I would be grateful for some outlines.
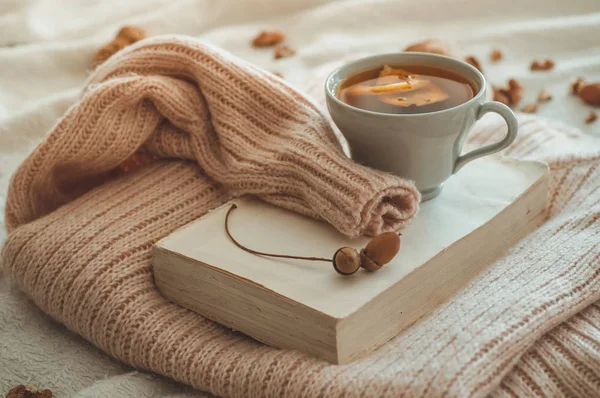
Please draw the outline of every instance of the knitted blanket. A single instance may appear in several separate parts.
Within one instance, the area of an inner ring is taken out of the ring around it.
[[[411,183],[359,167],[344,159],[321,112],[282,82],[211,48],[181,39],[152,39],[116,56],[94,74],[84,95],[14,175],[5,209],[10,233],[3,251],[3,264],[24,291],[46,312],[121,361],[224,396],[446,396],[521,395],[542,390],[554,395],[595,396],[600,385],[600,308],[596,303],[600,297],[600,251],[597,221],[600,217],[600,156],[597,152],[566,159],[546,150],[548,141],[563,149],[579,138],[560,128],[526,119],[521,125],[521,136],[509,152],[514,156],[548,160],[553,172],[549,221],[517,246],[454,299],[367,358],[345,366],[330,365],[296,352],[273,349],[223,328],[161,298],[153,284],[150,263],[151,243],[233,196],[249,192],[276,204],[327,220],[347,235],[378,232],[404,224],[416,212],[417,195]],[[112,179],[110,171],[139,148],[164,158],[133,172]],[[245,126],[243,116],[264,108],[276,110],[277,115]],[[497,138],[485,128],[472,138],[479,144]],[[217,84],[214,77],[232,70],[234,78]],[[202,67],[216,59],[218,64],[207,74]],[[242,108],[233,112],[229,106],[238,104]],[[241,74],[241,88],[234,83]],[[322,174],[310,168],[318,164]],[[343,185],[332,178],[342,176]],[[249,158],[247,153],[263,155]]]

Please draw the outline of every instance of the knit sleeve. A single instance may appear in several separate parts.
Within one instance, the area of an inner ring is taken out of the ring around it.
[[[255,195],[270,203],[327,221],[347,236],[372,235],[402,227],[417,213],[420,196],[414,185],[405,179],[355,164],[344,155],[328,121],[321,111],[300,93],[276,77],[211,46],[187,38],[168,36],[145,40],[113,56],[92,75],[81,99],[56,126],[47,138],[19,168],[12,181],[7,202],[7,221],[10,228],[41,216],[80,194],[70,188],[112,169],[142,146],[160,156],[193,160],[211,178],[228,189],[234,195]]]

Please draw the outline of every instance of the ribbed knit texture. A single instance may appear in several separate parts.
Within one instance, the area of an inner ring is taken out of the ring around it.
[[[100,174],[114,168],[141,147],[164,158],[186,159],[195,161],[215,184],[222,184],[231,195],[251,194],[271,203],[327,221],[347,236],[374,235],[404,226],[417,212],[420,195],[412,183],[390,174],[375,171],[351,162],[344,154],[326,118],[310,101],[276,77],[211,46],[183,37],[161,37],[148,40],[111,58],[94,73],[80,102],[74,106],[16,172],[11,183],[7,200],[6,221],[9,230],[46,214],[77,196]],[[207,208],[216,207],[221,202],[212,202]]]
[[[92,136],[96,129],[79,129],[92,114],[98,116],[90,127],[101,125],[101,102],[83,112],[76,112],[92,95],[118,83],[149,75],[159,80],[166,78],[143,72],[147,66],[124,67],[137,52],[155,60],[145,46],[154,46],[153,53],[170,53],[173,44],[162,39],[145,43],[110,60],[91,80],[99,85],[91,88],[29,159],[38,173],[16,174],[7,203],[11,231],[2,253],[5,269],[40,308],[111,355],[135,367],[153,371],[219,395],[241,397],[304,397],[493,396],[524,396],[542,392],[547,396],[597,396],[600,389],[600,309],[597,303],[600,298],[600,154],[596,149],[577,156],[561,157],[556,151],[582,147],[576,143],[582,137],[566,128],[528,118],[522,120],[520,136],[507,153],[515,157],[548,160],[552,174],[548,222],[520,242],[456,296],[370,356],[349,365],[334,366],[296,352],[271,348],[220,326],[163,299],[152,280],[151,253],[152,243],[247,188],[231,176],[237,173],[252,181],[254,175],[263,175],[266,162],[280,162],[279,152],[291,150],[285,140],[253,169],[256,173],[243,172],[235,151],[224,151],[228,135],[220,135],[216,151],[231,172],[223,175],[209,169],[210,162],[197,155],[197,149],[187,152],[184,143],[195,149],[202,146],[187,138],[191,129],[170,127],[144,141],[137,136],[143,126],[128,130],[131,137],[157,153],[176,155],[197,161],[163,160],[101,185],[79,196],[56,183],[35,177],[40,173],[53,178],[66,172],[72,182],[92,169],[94,155],[110,157],[123,146],[111,144],[130,107],[106,107],[120,116],[101,130],[107,141],[83,140],[83,136]],[[65,142],[87,156],[81,164],[73,163],[73,149],[61,152],[61,174],[50,173],[46,157],[55,153],[39,150],[56,142],[55,133],[68,124],[69,137]],[[161,88],[157,83],[132,114],[137,115],[147,107],[160,109],[159,116],[180,110],[170,106],[164,95],[151,96]],[[499,129],[477,129],[470,142],[478,145],[498,139]],[[265,82],[296,98],[303,98],[274,78],[266,77]],[[158,149],[171,133],[183,144]],[[218,125],[209,97],[203,92],[214,126]],[[298,210],[306,211],[309,198],[299,195]],[[203,48],[198,44],[177,42],[176,48]],[[308,141],[328,142],[321,134],[314,133]],[[171,68],[186,68],[184,56]],[[338,151],[323,153],[342,161]],[[306,102],[305,107],[318,117],[317,109]],[[139,104],[134,90],[128,103]],[[332,183],[310,180],[315,187]],[[125,70],[111,79],[120,64]],[[277,125],[282,119],[277,118],[264,126]],[[105,154],[101,141],[112,148]],[[131,149],[118,158],[129,156]],[[188,84],[173,78],[181,86]]]

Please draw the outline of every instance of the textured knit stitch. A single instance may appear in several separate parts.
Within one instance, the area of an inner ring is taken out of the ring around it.
[[[556,151],[583,147],[577,143],[582,137],[571,130],[532,118],[522,119],[520,136],[508,153],[516,157],[547,160],[552,172],[548,222],[518,244],[456,296],[370,356],[349,365],[333,366],[293,351],[277,350],[228,330],[162,298],[154,286],[151,269],[152,242],[200,216],[216,204],[228,200],[234,192],[189,161],[164,160],[101,185],[73,199],[56,194],[57,205],[26,210],[31,203],[10,199],[7,208],[14,215],[11,231],[2,253],[5,269],[40,308],[111,355],[135,367],[153,371],[219,395],[237,397],[304,397],[493,396],[525,396],[540,393],[547,396],[598,396],[600,339],[600,227],[600,152],[593,145],[588,153],[563,158]],[[476,145],[499,139],[492,129],[478,129],[470,140]],[[160,148],[164,138],[147,141],[145,147]],[[104,134],[112,138],[115,129],[106,127]],[[98,152],[96,144],[88,146],[92,156]],[[192,151],[182,157],[194,159]],[[177,153],[187,151],[182,143]]]
[[[82,185],[89,186],[88,180],[114,168],[137,150],[143,148],[164,158],[187,159],[195,161],[212,180],[224,185],[231,195],[251,194],[271,203],[317,218],[326,220],[348,236],[372,235],[402,227],[417,213],[420,195],[412,183],[390,174],[375,171],[351,162],[344,154],[327,120],[318,108],[279,79],[213,47],[186,38],[155,38],[113,56],[93,74],[81,101],[72,108],[46,139],[18,169],[10,185],[6,215],[8,230],[46,214],[82,193]]]

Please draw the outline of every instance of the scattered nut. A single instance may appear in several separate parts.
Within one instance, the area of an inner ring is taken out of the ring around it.
[[[149,36],[144,29],[136,26],[124,26],[118,33],[116,37],[121,38],[125,40],[131,44],[141,40]]]
[[[508,84],[509,90],[508,92],[511,103],[512,104],[516,105],[517,104],[521,101],[524,89],[520,82],[513,78],[509,80]]]
[[[594,83],[589,83],[585,84],[580,88],[579,93],[580,98],[589,105],[600,106],[600,82],[596,82]]]
[[[21,385],[17,385],[19,386],[14,387],[7,393],[6,398],[52,398],[52,392],[48,389],[39,391],[35,388],[31,386]]]
[[[550,91],[546,89],[542,89],[538,95],[538,99],[537,97],[538,103],[548,102],[552,99],[552,95]]]
[[[473,56],[468,56],[465,58],[465,62],[466,62],[473,66],[481,72],[483,73],[483,71],[481,66],[478,60]]]
[[[576,81],[572,82],[570,85],[570,90],[572,94],[574,94],[578,95],[580,91],[584,84],[584,80],[582,77],[578,77]]]
[[[502,103],[508,106],[511,106],[510,100],[507,94],[501,89],[495,86],[492,86],[494,94],[493,99],[495,101],[501,102]]]
[[[274,55],[275,59],[278,59],[291,56],[295,54],[295,50],[291,48],[286,45],[278,45],[275,49]]]
[[[510,79],[505,87],[500,88],[496,87],[493,87],[494,91],[494,100],[501,102],[509,106],[517,105],[521,101],[523,92],[523,86],[515,79]]]
[[[273,71],[272,74],[281,78],[284,78],[283,74],[279,72],[275,71]]]
[[[555,65],[555,62],[550,59],[547,59],[542,62],[535,60],[531,63],[530,68],[533,71],[544,71],[553,69]]]
[[[586,118],[585,121],[586,124],[590,124],[596,121],[598,117],[596,113],[593,111],[591,111]]]
[[[431,53],[449,56],[454,56],[454,55],[448,43],[438,39],[429,39],[410,45],[403,50],[409,52],[422,52]]]
[[[120,50],[128,46],[149,36],[145,30],[136,26],[126,26],[121,28],[113,40],[99,49],[95,55],[93,62],[93,66],[95,67],[107,60],[111,56]]]
[[[503,57],[503,53],[498,49],[493,49],[490,55],[490,59],[492,62],[496,62],[502,59]]]
[[[521,112],[526,113],[534,113],[537,111],[538,105],[537,103],[530,103],[521,108]]]
[[[384,265],[390,262],[400,250],[400,236],[394,232],[386,232],[371,239],[365,248],[360,251],[361,266],[369,271],[375,271],[380,269]]]
[[[285,39],[285,35],[280,31],[261,31],[252,41],[252,47],[268,47],[276,45],[280,43]]]

